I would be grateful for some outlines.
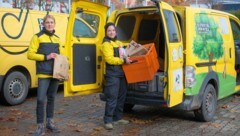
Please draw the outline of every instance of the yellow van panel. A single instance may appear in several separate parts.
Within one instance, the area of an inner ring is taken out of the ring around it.
[[[84,0],[74,0],[72,3],[72,11],[70,14],[69,22],[67,31],[66,50],[67,55],[69,58],[69,62],[70,66],[69,73],[70,77],[68,81],[64,82],[64,96],[82,95],[87,94],[98,92],[101,90],[103,77],[103,64],[101,58],[101,53],[100,51],[102,43],[102,40],[105,34],[104,27],[106,20],[108,7],[106,6]],[[80,34],[76,35],[74,31],[80,29],[79,26],[74,23],[78,22],[82,22],[82,24],[85,28],[97,34],[92,37],[88,37]],[[95,19],[92,22],[91,17]]]
[[[197,84],[192,88],[187,88],[185,93],[188,95],[196,95],[200,90],[202,84],[207,75],[210,71],[214,71],[218,75],[219,83],[219,99],[227,95],[232,93],[232,91],[226,91],[230,89],[234,90],[236,74],[235,67],[234,69],[235,64],[234,48],[234,42],[232,38],[232,34],[229,19],[229,15],[225,13],[211,10],[195,8],[186,8],[186,26],[185,30],[186,34],[186,42],[185,53],[188,57],[186,59],[186,65],[194,66],[196,70]]]
[[[27,10],[7,8],[0,8],[0,18],[2,22],[0,26],[1,31],[0,32],[0,58],[5,58],[0,61],[0,66],[5,66],[0,68],[0,75],[5,76],[9,70],[18,67],[17,71],[23,72],[19,68],[23,68],[30,74],[31,84],[30,88],[37,87],[37,78],[36,73],[35,62],[27,59],[26,51],[27,51],[30,41],[33,35],[41,31],[42,24],[42,19],[45,15],[50,14],[55,17],[56,25],[55,29],[56,33],[61,39],[62,43],[65,43],[65,38],[68,19],[68,14],[56,13],[41,11]]]

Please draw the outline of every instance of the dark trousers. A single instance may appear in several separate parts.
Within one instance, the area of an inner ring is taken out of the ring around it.
[[[57,92],[59,84],[59,80],[51,78],[39,78],[38,81],[37,98],[37,106],[36,110],[37,118],[37,123],[43,123],[44,121],[44,112],[45,98],[47,95],[47,105],[46,110],[47,118],[53,118],[54,110],[54,102],[55,96]]]
[[[105,112],[104,119],[104,123],[112,123],[113,121],[117,121],[121,119],[122,119],[123,109],[125,101],[127,89],[127,83],[125,77],[115,77],[105,76],[105,83],[104,92],[106,99]]]

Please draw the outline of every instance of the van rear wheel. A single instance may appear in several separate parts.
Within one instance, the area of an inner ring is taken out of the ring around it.
[[[215,114],[217,106],[217,102],[216,91],[213,85],[209,84],[208,84],[204,92],[203,97],[202,103],[200,108],[199,109],[194,111],[195,117],[197,120],[207,122],[212,120]]]
[[[28,82],[26,77],[23,73],[16,71],[14,71],[7,75],[7,77],[5,79],[3,86],[2,95],[4,102],[10,105],[16,105],[22,103],[26,99],[28,92],[29,88],[28,86]]]

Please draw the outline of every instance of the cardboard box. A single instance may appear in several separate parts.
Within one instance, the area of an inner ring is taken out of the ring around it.
[[[69,76],[68,74],[69,66],[67,57],[62,55],[57,55],[55,59],[54,58],[54,63],[53,78],[55,78],[61,80],[61,81],[68,80]]]
[[[136,43],[137,42],[131,41],[130,43],[125,50],[128,57],[129,56],[130,57],[143,55],[147,54],[148,50],[146,47]]]
[[[124,72],[128,83],[134,83],[139,82],[152,80],[154,77],[154,76],[159,68],[159,63],[158,58],[155,47],[154,43],[149,44],[143,45],[145,48],[149,48],[149,49],[146,55],[137,56],[131,57],[129,58],[135,63],[129,64],[124,64],[123,67]]]

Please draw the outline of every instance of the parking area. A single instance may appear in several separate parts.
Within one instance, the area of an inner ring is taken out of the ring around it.
[[[229,136],[240,135],[240,95],[234,95],[219,101],[217,113],[213,121],[205,123],[196,121],[192,112],[188,112],[157,107],[135,106],[132,112],[126,113],[124,114],[124,118],[130,120],[130,124],[123,126],[119,125],[114,127],[114,130],[110,131],[104,129],[102,120],[104,112],[104,102],[100,101],[98,94],[63,98],[63,93],[60,89],[57,95],[55,107],[55,121],[61,129],[61,133],[55,134],[47,131],[46,135],[55,135],[64,136],[95,135],[112,136],[110,135],[129,136],[138,135],[142,136],[175,135],[181,136],[192,135],[196,136],[209,135],[216,135]],[[0,136],[25,136],[32,135],[36,127],[35,120],[36,94],[34,89],[23,104],[15,106],[8,106],[0,105]]]

